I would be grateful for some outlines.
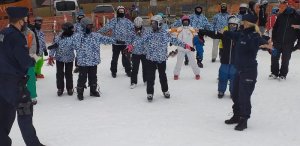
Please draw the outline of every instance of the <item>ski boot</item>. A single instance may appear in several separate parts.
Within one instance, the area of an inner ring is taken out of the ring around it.
[[[130,89],[132,89],[136,88],[137,84],[133,83],[132,83],[130,87]]]
[[[174,75],[174,80],[178,80],[179,78],[179,76],[178,75]]]
[[[249,119],[242,117],[240,117],[239,120],[238,124],[235,128],[235,130],[240,131],[242,131],[247,128],[247,120]]]
[[[167,92],[163,92],[165,98],[169,99],[170,98],[170,94],[168,90]]]
[[[235,124],[239,123],[240,117],[238,116],[233,115],[230,119],[226,120],[225,119],[225,124],[232,125],[230,124]]]
[[[83,94],[84,90],[84,88],[82,87],[77,87],[77,97],[79,101],[82,101],[84,98]]]
[[[147,97],[148,102],[152,102],[153,100],[153,94],[148,94]]]
[[[224,97],[224,92],[219,91],[218,94],[218,98],[220,99]]]
[[[58,96],[62,96],[63,92],[63,89],[58,89],[57,94]]]
[[[74,91],[72,90],[74,89],[67,89],[67,94],[70,96],[72,96]]]
[[[196,80],[200,80],[200,75],[196,75],[195,78]]]
[[[197,58],[197,64],[199,68],[203,68],[202,59]]]
[[[95,97],[100,97],[100,94],[97,90],[97,84],[94,84],[90,86],[90,96]]]
[[[116,78],[117,74],[116,76],[116,73],[111,73],[112,77],[115,78]]]

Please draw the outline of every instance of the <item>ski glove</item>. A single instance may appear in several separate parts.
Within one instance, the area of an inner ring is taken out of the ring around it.
[[[117,40],[116,43],[117,44],[121,45],[125,45],[127,43],[124,41]]]
[[[48,65],[53,66],[55,64],[54,59],[53,57],[49,57],[48,60]]]
[[[185,44],[185,49],[187,49],[194,52],[196,50],[194,48],[187,44]]]
[[[127,52],[132,52],[133,50],[133,45],[128,45],[125,50],[127,50]]]
[[[44,50],[44,56],[48,56],[48,54],[47,50]]]
[[[48,45],[48,50],[50,50],[58,48],[60,46],[56,43],[54,44],[53,44],[49,46]]]

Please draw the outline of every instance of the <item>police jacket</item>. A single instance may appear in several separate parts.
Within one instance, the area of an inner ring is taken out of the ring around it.
[[[250,27],[243,30],[239,32],[235,32],[227,31],[224,32],[224,36],[229,38],[235,41],[236,42],[235,47],[234,55],[235,55],[234,63],[235,67],[239,70],[250,68],[256,68],[257,66],[257,61],[256,59],[258,50],[260,49],[259,46],[267,43],[268,42],[264,39],[256,32],[254,27]]]
[[[285,10],[283,13],[279,14],[273,28],[272,36],[273,44],[276,49],[280,49],[284,48],[285,45],[294,45],[295,42],[297,38],[297,32],[299,32],[299,30],[297,30],[291,27],[292,24],[299,25],[300,23],[300,18],[298,14],[297,14],[295,10],[290,14]]]
[[[29,55],[29,50],[28,48],[26,39],[22,32],[12,25],[11,24],[8,28],[4,28],[0,33],[0,77],[13,77],[19,79],[23,78],[26,75],[28,68],[34,66],[35,61]]]

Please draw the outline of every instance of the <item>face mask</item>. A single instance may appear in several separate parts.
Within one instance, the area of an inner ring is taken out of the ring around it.
[[[125,17],[125,13],[123,13],[117,12],[117,17],[119,18],[121,18]]]
[[[246,14],[246,10],[240,10],[239,14],[243,15]]]
[[[229,30],[232,31],[237,31],[237,26],[229,26]]]
[[[28,23],[23,21],[24,23],[21,27],[21,31],[23,32],[27,30],[28,24]]]
[[[92,29],[90,28],[86,28],[85,31],[86,34],[90,34],[92,31]]]
[[[186,20],[182,22],[183,26],[189,26],[189,21]]]
[[[156,21],[152,21],[151,24],[151,26],[154,32],[158,31],[159,30],[158,23]]]
[[[198,12],[200,11],[195,11],[196,16],[197,15],[201,15],[202,13],[202,11]]]
[[[36,22],[35,27],[38,31],[39,30],[41,29],[41,24],[37,24]]]
[[[221,9],[221,13],[227,13],[227,8],[223,9]]]
[[[70,30],[68,30],[64,31],[62,35],[68,37],[72,36],[74,32],[72,29]]]

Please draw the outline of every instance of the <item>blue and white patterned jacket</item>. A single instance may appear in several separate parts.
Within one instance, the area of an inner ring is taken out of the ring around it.
[[[100,62],[100,45],[103,44],[111,44],[115,43],[115,40],[109,37],[104,36],[98,33],[93,32],[89,34],[82,33],[78,33],[74,34],[73,39],[73,44],[75,44],[76,56],[78,65],[81,66],[95,66],[99,64]]]
[[[112,30],[112,38],[116,39],[114,40],[124,41],[127,43],[125,44],[130,44],[132,41],[134,37],[134,25],[129,19],[125,18],[114,18],[103,27],[96,32],[102,33],[102,34],[107,32],[110,30]]]
[[[206,17],[203,14],[199,15],[193,14],[189,16],[190,18],[190,26],[191,26],[196,29],[202,29],[213,30],[213,29],[212,25],[211,25]],[[178,27],[182,26],[182,22],[181,19],[179,19],[175,21],[171,26],[172,27]]]
[[[79,32],[83,31],[83,29],[80,23],[79,22],[75,22],[77,23],[74,23],[74,30],[75,32]]]
[[[57,35],[54,40],[54,43],[57,43],[59,47],[54,49],[50,50],[49,56],[52,57],[53,57],[58,61],[67,63],[68,62],[73,62],[75,57],[75,52],[74,54],[75,46],[73,39],[73,36],[69,37],[66,37],[62,38],[61,35]]]
[[[146,44],[142,42],[142,37],[150,30],[146,30],[143,26],[143,29],[141,31],[141,35],[135,34],[135,36],[133,40],[134,43],[135,41],[135,45],[133,49],[132,54],[139,55],[146,55],[145,45]]]
[[[147,31],[147,33],[145,33],[141,39],[142,44],[145,45],[146,45],[146,59],[151,61],[162,62],[167,60],[168,52],[167,47],[168,49],[168,44],[171,43],[178,46],[185,48],[185,43],[184,43],[176,38],[171,36],[169,33],[163,30],[158,31],[160,32]],[[134,41],[133,44],[134,48],[138,43],[138,41]]]
[[[230,15],[228,14],[230,13],[219,13],[215,15],[214,15],[212,24],[213,26],[214,31],[219,31],[224,29],[224,27],[228,25],[228,19]]]
[[[43,32],[40,30],[35,29],[38,39],[39,43],[39,52],[38,56],[43,56],[43,53],[46,49],[47,51],[45,39],[45,35],[44,32]]]

